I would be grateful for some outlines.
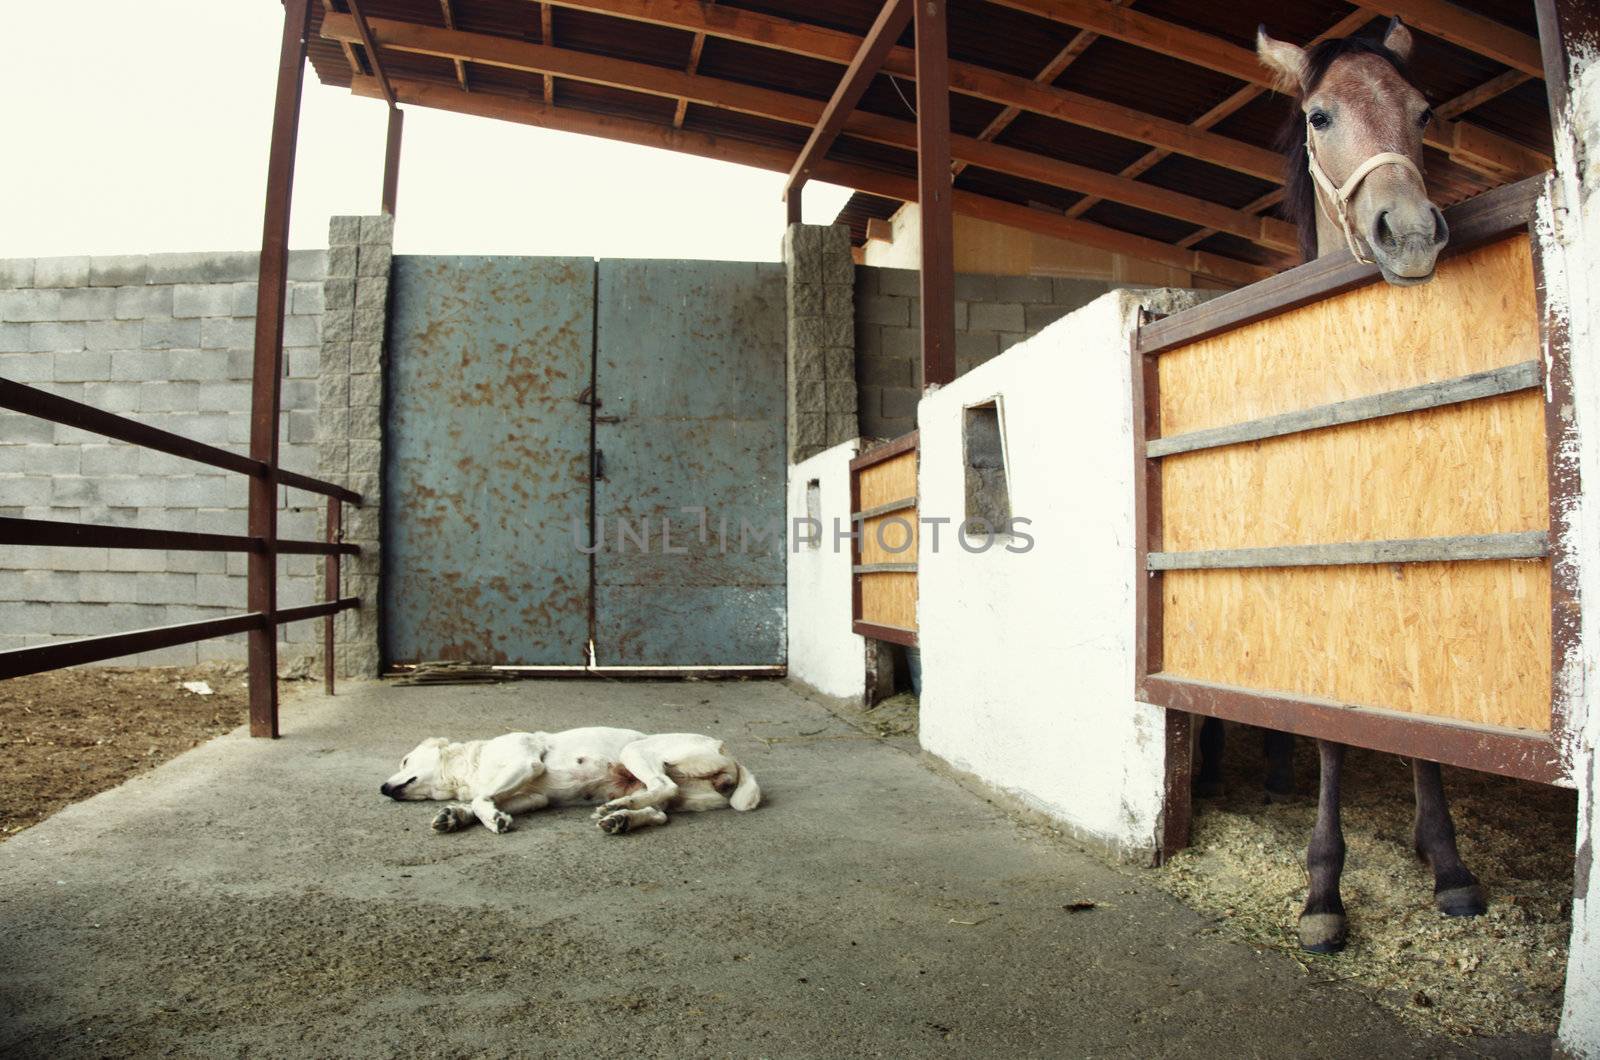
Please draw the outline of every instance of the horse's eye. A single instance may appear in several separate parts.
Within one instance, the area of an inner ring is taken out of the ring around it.
[[[1431,108],[1426,108],[1419,116],[1417,120],[1419,127],[1425,127],[1434,119],[1434,113]]]
[[[1313,129],[1322,130],[1328,127],[1331,123],[1331,118],[1325,111],[1319,110],[1314,110],[1308,116],[1308,120]]]

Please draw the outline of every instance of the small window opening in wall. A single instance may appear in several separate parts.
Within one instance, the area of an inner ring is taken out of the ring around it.
[[[965,500],[964,534],[978,538],[1005,533],[1011,516],[1006,464],[1003,424],[999,399],[987,403],[966,408],[964,418]]]
[[[805,499],[807,522],[802,531],[805,535],[806,548],[813,550],[820,548],[821,536],[820,480],[814,479],[807,482]]]

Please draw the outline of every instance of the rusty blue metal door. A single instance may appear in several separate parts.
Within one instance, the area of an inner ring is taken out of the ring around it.
[[[775,665],[785,662],[785,325],[783,269],[780,265],[693,261],[604,260],[599,263],[595,441],[596,451],[595,658],[602,665]]]
[[[591,259],[396,256],[393,267],[385,445],[383,627],[386,659],[392,664],[442,658],[487,663],[582,665],[589,633],[590,560],[583,550],[588,528],[595,264]]]

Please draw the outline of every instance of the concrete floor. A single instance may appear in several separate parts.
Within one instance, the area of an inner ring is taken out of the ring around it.
[[[780,684],[549,682],[486,687],[351,687],[332,702],[312,695],[287,704],[282,741],[253,741],[235,733],[64,812],[0,846],[0,1053],[9,1056],[707,1056],[1382,1056],[1548,1054],[1548,1041],[1458,1042],[1418,1037],[1345,983],[1314,981],[1288,955],[1231,944],[1132,870],[1118,870],[1004,813],[921,764],[912,748],[868,738]],[[668,827],[610,839],[580,809],[535,814],[509,834],[430,834],[431,804],[392,804],[375,789],[422,735],[478,736],[586,723],[721,734],[759,777],[768,799],[757,812],[678,815]]]

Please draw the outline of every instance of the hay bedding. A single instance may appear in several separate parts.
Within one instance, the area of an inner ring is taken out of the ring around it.
[[[1226,935],[1293,953],[1309,975],[1320,980],[1348,980],[1414,1024],[1456,1035],[1554,1034],[1559,1018],[1571,913],[1576,793],[1448,767],[1444,776],[1463,858],[1489,890],[1489,913],[1476,919],[1448,919],[1432,906],[1432,874],[1411,851],[1411,767],[1398,757],[1352,748],[1346,756],[1343,809],[1347,856],[1342,889],[1350,926],[1350,942],[1344,954],[1321,958],[1298,950],[1294,926],[1307,889],[1304,855],[1316,812],[1317,758],[1312,741],[1296,740],[1296,798],[1287,804],[1267,805],[1262,794],[1261,734],[1229,725],[1223,798],[1196,801],[1192,845],[1156,874],[1160,885],[1212,918]]]

